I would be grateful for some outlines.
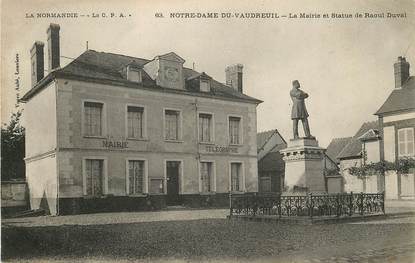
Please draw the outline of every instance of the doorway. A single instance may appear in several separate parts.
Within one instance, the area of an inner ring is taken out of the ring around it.
[[[180,166],[181,162],[179,161],[167,161],[166,163],[166,167],[167,189],[167,197],[166,204],[170,206],[176,205],[180,205],[179,190],[179,176],[181,167]]]

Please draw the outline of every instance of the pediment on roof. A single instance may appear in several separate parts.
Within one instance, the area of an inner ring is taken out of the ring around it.
[[[196,79],[210,80],[213,78],[211,77],[204,72],[188,77],[186,80],[186,81],[190,81]]]
[[[172,61],[178,62],[182,64],[186,61],[181,57],[176,54],[177,53],[171,52],[163,55],[159,55],[158,58],[161,59]]]
[[[373,140],[379,139],[379,131],[375,129],[371,129],[369,130],[361,136],[358,139],[362,141]]]

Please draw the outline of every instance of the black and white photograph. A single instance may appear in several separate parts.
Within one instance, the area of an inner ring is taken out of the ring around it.
[[[1,262],[178,262],[373,263],[415,263],[415,0],[409,0],[292,0],[224,1],[166,0],[84,0],[0,0],[1,68]]]

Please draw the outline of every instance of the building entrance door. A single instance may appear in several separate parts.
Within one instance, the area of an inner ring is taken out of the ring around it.
[[[177,205],[180,203],[179,194],[179,180],[180,162],[178,161],[167,161],[166,164],[167,189],[167,197],[166,204],[169,205]]]

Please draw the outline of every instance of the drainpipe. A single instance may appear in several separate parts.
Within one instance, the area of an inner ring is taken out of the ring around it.
[[[192,103],[195,107],[194,106],[195,112],[195,131],[196,139],[195,137],[196,149],[196,155],[197,165],[197,169],[196,173],[198,177],[198,184],[199,194],[200,192],[200,151],[199,138],[198,138],[200,130],[199,132],[198,128],[199,130],[198,121],[198,108],[197,104],[198,102],[196,97],[194,103]]]
[[[323,154],[324,166],[323,170],[323,174],[325,185],[325,190],[327,194],[328,192],[328,180],[326,172],[327,167],[326,160],[327,159],[326,156],[326,152],[324,149]]]
[[[362,165],[361,165],[362,167],[366,165],[366,160],[367,156],[366,153],[365,144],[366,142],[364,141],[362,145],[363,145],[362,156]],[[366,192],[366,182],[367,176],[366,173],[362,179],[363,181],[363,192]]]
[[[57,187],[56,202],[56,214],[58,217],[59,213],[59,197],[60,185],[60,181],[59,170],[60,172],[59,165],[58,153],[59,151],[59,140],[58,142],[59,137],[58,133],[59,133],[58,125],[57,120],[58,122],[58,108],[57,104],[58,96],[58,82],[55,78],[54,83],[55,81],[55,111],[56,117],[55,115],[56,120],[55,125],[56,123],[56,142],[55,155],[56,167],[56,171],[57,181],[56,179],[57,184],[56,189]]]

